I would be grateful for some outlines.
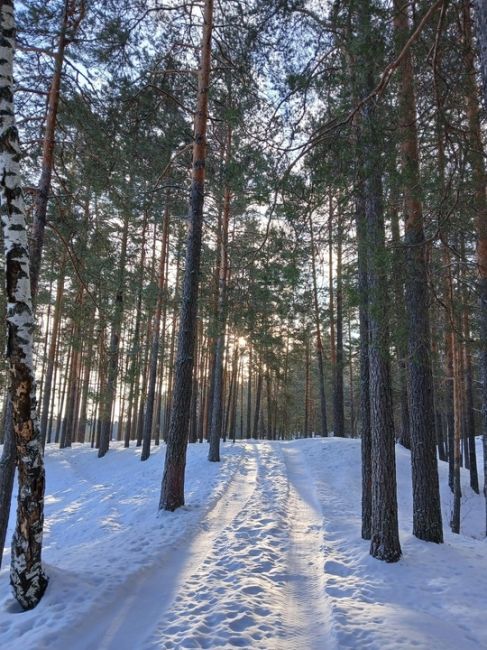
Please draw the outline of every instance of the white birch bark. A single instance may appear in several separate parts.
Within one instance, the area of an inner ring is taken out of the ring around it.
[[[10,373],[10,390],[13,412],[13,424],[18,462],[19,487],[16,526],[12,542],[10,578],[14,596],[25,610],[36,606],[45,591],[47,580],[41,564],[42,535],[43,531],[44,469],[41,441],[36,412],[35,383],[33,367],[33,332],[34,328],[29,267],[29,256],[24,203],[21,187],[20,166],[20,147],[15,120],[13,96],[13,62],[15,43],[15,20],[13,0],[0,0],[0,210],[4,241],[8,332],[7,351]]]

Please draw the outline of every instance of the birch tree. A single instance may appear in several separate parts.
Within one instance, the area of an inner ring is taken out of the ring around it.
[[[1,215],[4,243],[7,308],[7,352],[10,374],[10,396],[12,404],[13,426],[18,463],[19,488],[16,526],[12,541],[10,579],[15,598],[24,609],[31,609],[37,605],[45,590],[48,582],[41,561],[45,478],[40,431],[37,420],[33,363],[33,333],[34,327],[29,266],[29,257],[24,204],[21,187],[20,168],[20,145],[15,120],[13,93],[13,62],[15,42],[15,22],[13,0],[3,0],[0,4],[1,37],[0,50],[0,117]]]

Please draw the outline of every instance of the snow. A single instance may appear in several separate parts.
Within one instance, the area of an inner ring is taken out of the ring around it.
[[[443,546],[425,543],[412,536],[411,486],[409,452],[397,446],[399,512],[403,557],[398,564],[385,564],[368,556],[368,543],[360,539],[360,441],[330,438],[275,442],[246,442],[223,445],[221,464],[206,461],[207,445],[189,445],[187,472],[187,506],[173,513],[157,513],[164,448],[153,448],[150,460],[140,463],[140,451],[115,445],[104,459],[97,459],[95,450],[79,445],[61,451],[51,444],[46,451],[46,525],[44,557],[51,584],[37,609],[23,614],[9,593],[7,565],[0,572],[0,647],[12,650],[153,650],[157,648],[255,648],[267,650],[452,648],[464,650],[487,647],[485,616],[487,601],[487,543],[484,536],[484,498],[470,491],[467,472],[463,472],[462,535],[453,535],[447,530],[452,499],[447,484],[447,465],[440,462],[445,538]],[[8,548],[4,561],[8,566]]]

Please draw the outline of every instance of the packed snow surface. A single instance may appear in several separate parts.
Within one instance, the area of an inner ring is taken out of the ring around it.
[[[408,649],[414,648],[463,650],[487,648],[487,543],[484,537],[484,499],[470,491],[467,472],[463,473],[462,535],[452,535],[448,530],[451,502],[445,463],[440,463],[445,534],[443,546],[422,542],[413,537],[409,452],[397,447],[400,529],[404,556],[399,563],[389,565],[370,558],[367,543],[360,538],[360,441],[320,438],[285,442],[246,442],[224,445],[221,464],[207,462],[207,445],[190,445],[188,452],[186,506],[173,513],[157,512],[164,448],[154,448],[148,461],[140,463],[140,451],[115,445],[104,459],[97,459],[95,450],[79,445],[64,451],[48,445],[46,456],[47,485],[44,559],[51,583],[37,609],[23,614],[10,594],[8,583],[8,548],[0,576],[0,647],[10,650],[152,650],[162,648],[253,648],[261,650]]]

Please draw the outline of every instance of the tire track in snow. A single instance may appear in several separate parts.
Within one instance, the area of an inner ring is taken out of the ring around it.
[[[357,648],[374,650],[383,645],[374,632],[374,627],[383,623],[374,602],[373,592],[369,583],[369,577],[364,573],[352,541],[359,536],[360,528],[360,514],[357,507],[357,518],[351,516],[350,507],[343,498],[341,492],[343,486],[329,480],[328,476],[337,477],[333,465],[328,467],[329,462],[334,463],[324,447],[321,451],[323,458],[318,474],[310,470],[310,478],[315,486],[317,497],[322,505],[324,518],[323,525],[323,550],[325,590],[332,613],[332,626],[339,650],[353,650]],[[369,542],[363,540],[361,544],[368,558],[367,551]]]
[[[325,590],[325,580],[323,568],[323,514],[312,476],[311,477],[301,450],[296,444],[290,445],[283,444],[281,448],[286,466],[289,483],[288,510],[290,538],[289,555],[289,581],[288,586],[290,602],[289,619],[290,631],[288,645],[290,649],[305,648],[309,650],[332,650],[338,646],[333,630],[331,609]]]

